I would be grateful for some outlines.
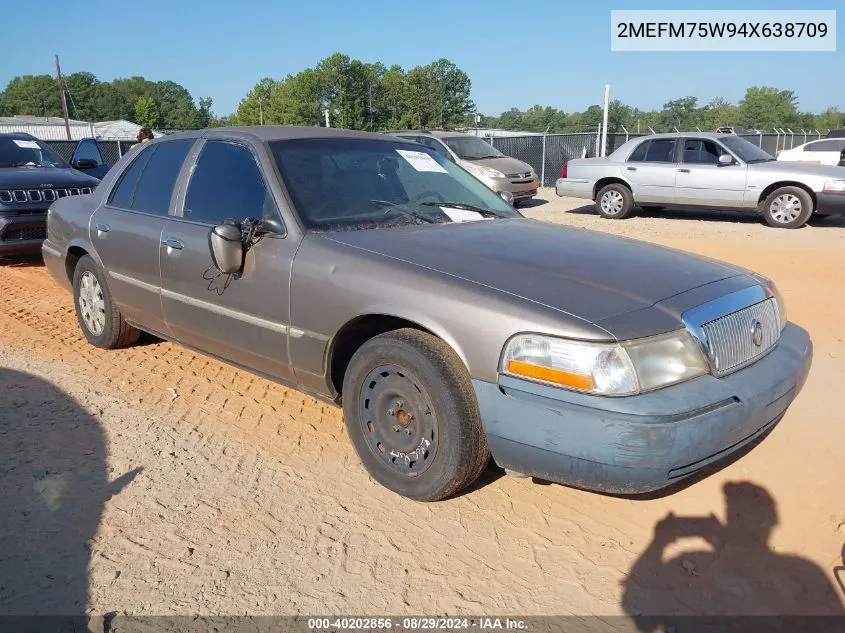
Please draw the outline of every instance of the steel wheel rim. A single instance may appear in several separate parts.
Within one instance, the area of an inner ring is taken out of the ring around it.
[[[613,190],[605,193],[601,199],[601,208],[606,214],[615,215],[622,211],[624,203],[624,197],[617,191]]]
[[[800,199],[793,194],[783,194],[774,199],[770,207],[770,214],[775,221],[783,224],[792,222],[799,218],[803,209],[803,206]]]
[[[106,321],[105,314],[105,306],[102,289],[96,277],[89,271],[85,271],[80,280],[80,286],[78,302],[80,313],[87,329],[96,336],[101,335],[104,330]]]
[[[392,472],[408,478],[418,476],[430,468],[436,454],[438,442],[438,426],[435,412],[426,393],[413,373],[394,365],[381,365],[372,370],[364,381],[359,400],[359,423],[368,448],[375,457]]]

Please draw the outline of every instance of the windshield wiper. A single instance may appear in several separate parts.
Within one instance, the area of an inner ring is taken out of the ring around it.
[[[447,207],[462,210],[477,212],[484,217],[491,218],[501,218],[501,215],[494,211],[466,203],[446,201],[441,202],[429,201],[419,203],[424,206]]]
[[[384,212],[385,215],[394,210],[405,216],[422,220],[428,223],[439,223],[436,219],[421,213],[407,209],[402,205],[385,200],[374,199],[369,201],[373,205],[378,207],[385,206],[387,207]]]

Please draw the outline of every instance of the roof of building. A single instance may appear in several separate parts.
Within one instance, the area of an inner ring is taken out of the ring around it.
[[[44,126],[65,125],[65,120],[61,117],[50,117],[26,115],[16,115],[9,117],[0,117],[0,125],[44,125]],[[91,124],[89,122],[71,119],[67,120],[70,125],[87,126]]]

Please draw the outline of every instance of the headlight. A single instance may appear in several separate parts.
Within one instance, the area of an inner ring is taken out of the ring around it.
[[[646,392],[690,379],[708,373],[709,369],[707,362],[691,334],[686,329],[659,335],[617,343],[591,343],[533,334],[519,334],[509,340],[503,352],[500,371],[508,375],[598,395],[623,396]]]
[[[833,180],[825,182],[823,189],[824,192],[833,193],[845,193],[845,180]]]
[[[495,169],[471,163],[465,163],[464,166],[469,172],[477,176],[487,178],[504,178],[504,174],[501,172]]]

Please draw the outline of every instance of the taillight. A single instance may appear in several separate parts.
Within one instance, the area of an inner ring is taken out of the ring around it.
[[[567,163],[564,163],[562,167],[561,178],[567,178]]]

